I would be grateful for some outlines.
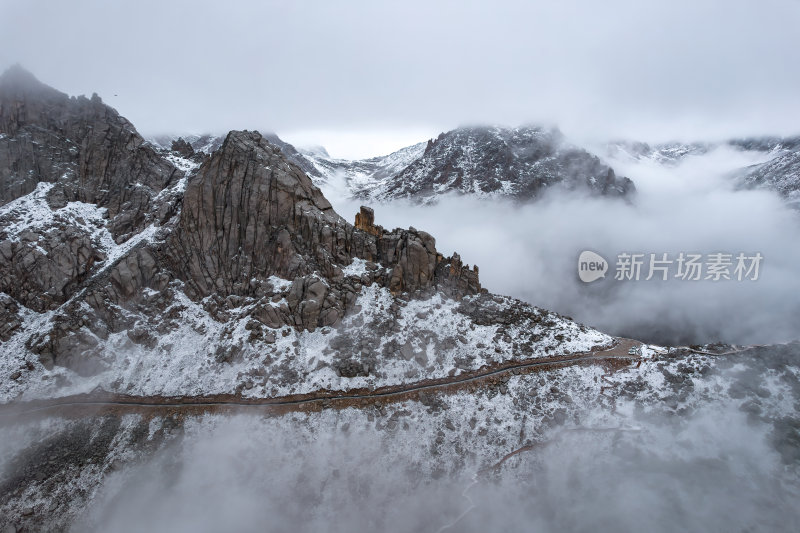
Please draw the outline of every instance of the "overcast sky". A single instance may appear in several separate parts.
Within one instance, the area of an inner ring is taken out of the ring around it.
[[[272,130],[297,143],[324,143],[335,156],[364,156],[409,144],[461,124],[478,122],[513,125],[530,122],[554,123],[575,138],[629,137],[650,140],[714,138],[763,133],[800,134],[800,0],[539,1],[487,2],[412,0],[399,2],[265,1],[72,1],[0,0],[0,69],[18,61],[45,82],[71,94],[97,92],[145,133],[223,131],[234,128]]]

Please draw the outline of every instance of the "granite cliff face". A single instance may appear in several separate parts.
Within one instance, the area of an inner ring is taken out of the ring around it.
[[[11,67],[0,79],[0,194],[0,206],[32,192],[38,183],[52,183],[47,196],[48,204],[55,208],[64,207],[68,202],[77,201],[106,208],[113,236],[120,241],[141,230],[155,210],[155,196],[179,177],[178,169],[149,146],[129,122],[103,103],[98,96],[72,98],[41,83],[20,67]]]

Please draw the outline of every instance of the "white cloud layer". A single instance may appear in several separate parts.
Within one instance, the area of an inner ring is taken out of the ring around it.
[[[559,2],[424,2],[380,3],[364,1],[336,2],[155,2],[113,3],[89,0],[62,2],[0,0],[0,69],[19,61],[44,81],[71,94],[97,92],[146,133],[241,129],[260,129],[281,132],[364,131],[342,154],[353,154],[378,131],[445,130],[464,123],[481,122],[515,125],[531,121],[554,122],[573,138],[621,136],[648,139],[724,137],[761,133],[796,134],[800,105],[800,40],[800,3],[794,0],[683,0],[640,2],[626,0]]]

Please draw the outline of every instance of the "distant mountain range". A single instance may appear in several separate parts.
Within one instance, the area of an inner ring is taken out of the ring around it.
[[[440,134],[437,138],[409,146],[387,155],[358,160],[332,158],[322,146],[311,149],[296,148],[273,133],[263,133],[265,138],[280,149],[286,158],[305,172],[317,186],[342,185],[351,198],[380,203],[401,199],[424,204],[434,203],[442,194],[468,195],[483,198],[508,198],[522,202],[534,201],[550,190],[582,191],[593,196],[631,198],[635,191],[634,180],[617,175],[612,166],[618,160],[650,161],[667,166],[679,165],[689,157],[701,156],[721,147],[762,154],[768,158],[766,162],[742,168],[731,174],[731,179],[742,189],[763,188],[775,190],[792,204],[800,204],[800,137],[753,137],[714,143],[673,143],[653,144],[631,141],[610,142],[600,157],[567,141],[558,130],[531,126],[514,128],[484,126],[459,128]],[[191,155],[181,148],[183,141],[195,152],[209,154],[219,148],[225,136],[201,135],[153,137],[149,140],[159,148]]]
[[[592,195],[627,197],[636,190],[631,179],[617,176],[612,168],[584,149],[568,144],[558,130],[533,127],[510,128],[494,127],[464,127],[440,134],[437,138],[404,148],[388,155],[361,160],[332,159],[324,150],[303,151],[297,149],[274,134],[265,134],[265,138],[280,148],[286,157],[302,169],[319,185],[343,181],[352,197],[381,202],[404,199],[420,203],[432,203],[442,194],[460,194],[489,198],[508,197],[522,202],[538,199],[546,190],[559,187],[568,190],[580,190]],[[221,137],[192,135],[184,139],[196,151],[210,153],[220,145]],[[181,149],[173,144],[179,137],[153,137],[152,142],[161,148]]]

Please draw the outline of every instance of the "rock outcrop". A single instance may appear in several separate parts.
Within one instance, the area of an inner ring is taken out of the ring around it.
[[[362,206],[359,213],[356,213],[355,220],[355,226],[356,228],[372,235],[379,236],[383,235],[384,229],[380,226],[375,226],[374,221],[375,217],[373,209],[365,206]]]
[[[116,239],[122,241],[143,228],[148,214],[154,211],[155,195],[180,177],[178,169],[147,144],[130,123],[102,101],[96,94],[91,97],[70,97],[43,84],[22,68],[16,65],[0,76],[0,206],[32,192],[38,183],[55,183],[48,196],[51,207],[58,208],[71,201],[90,203],[106,209],[110,221],[109,228]]]
[[[259,132],[231,132],[219,150],[202,166],[188,184],[178,225],[165,242],[165,255],[171,272],[186,283],[190,296],[201,298],[217,293],[251,296],[263,294],[263,280],[272,275],[289,280],[317,274],[333,282],[341,277],[341,269],[357,258],[380,263],[391,271],[385,278],[376,280],[399,292],[412,292],[438,286],[458,277],[454,274],[436,276],[436,267],[446,260],[436,251],[435,240],[429,235],[414,229],[386,232],[371,225],[360,227],[351,225],[338,215],[307,175],[286,160],[279,149],[269,143]],[[370,212],[369,208],[362,208],[362,217]],[[471,283],[474,291],[480,287]]]
[[[92,241],[89,235],[77,228],[66,226],[62,228],[53,228],[41,233],[30,231],[24,232],[17,241],[8,239],[0,241],[0,289],[34,311],[41,312],[53,309],[67,301],[75,292],[81,282],[87,278],[96,264],[105,260],[105,255]]]
[[[204,297],[216,292],[244,295],[257,293],[260,281],[271,275],[292,279],[318,271],[325,277],[333,276],[335,264],[349,263],[349,256],[344,245],[346,224],[305,174],[286,161],[279,150],[256,132],[232,132],[221,146],[189,182],[185,194],[179,223],[165,244],[173,273],[188,283],[191,296]]]
[[[189,158],[195,155],[195,151],[191,144],[182,138],[178,138],[171,143],[170,149],[185,158]]]

